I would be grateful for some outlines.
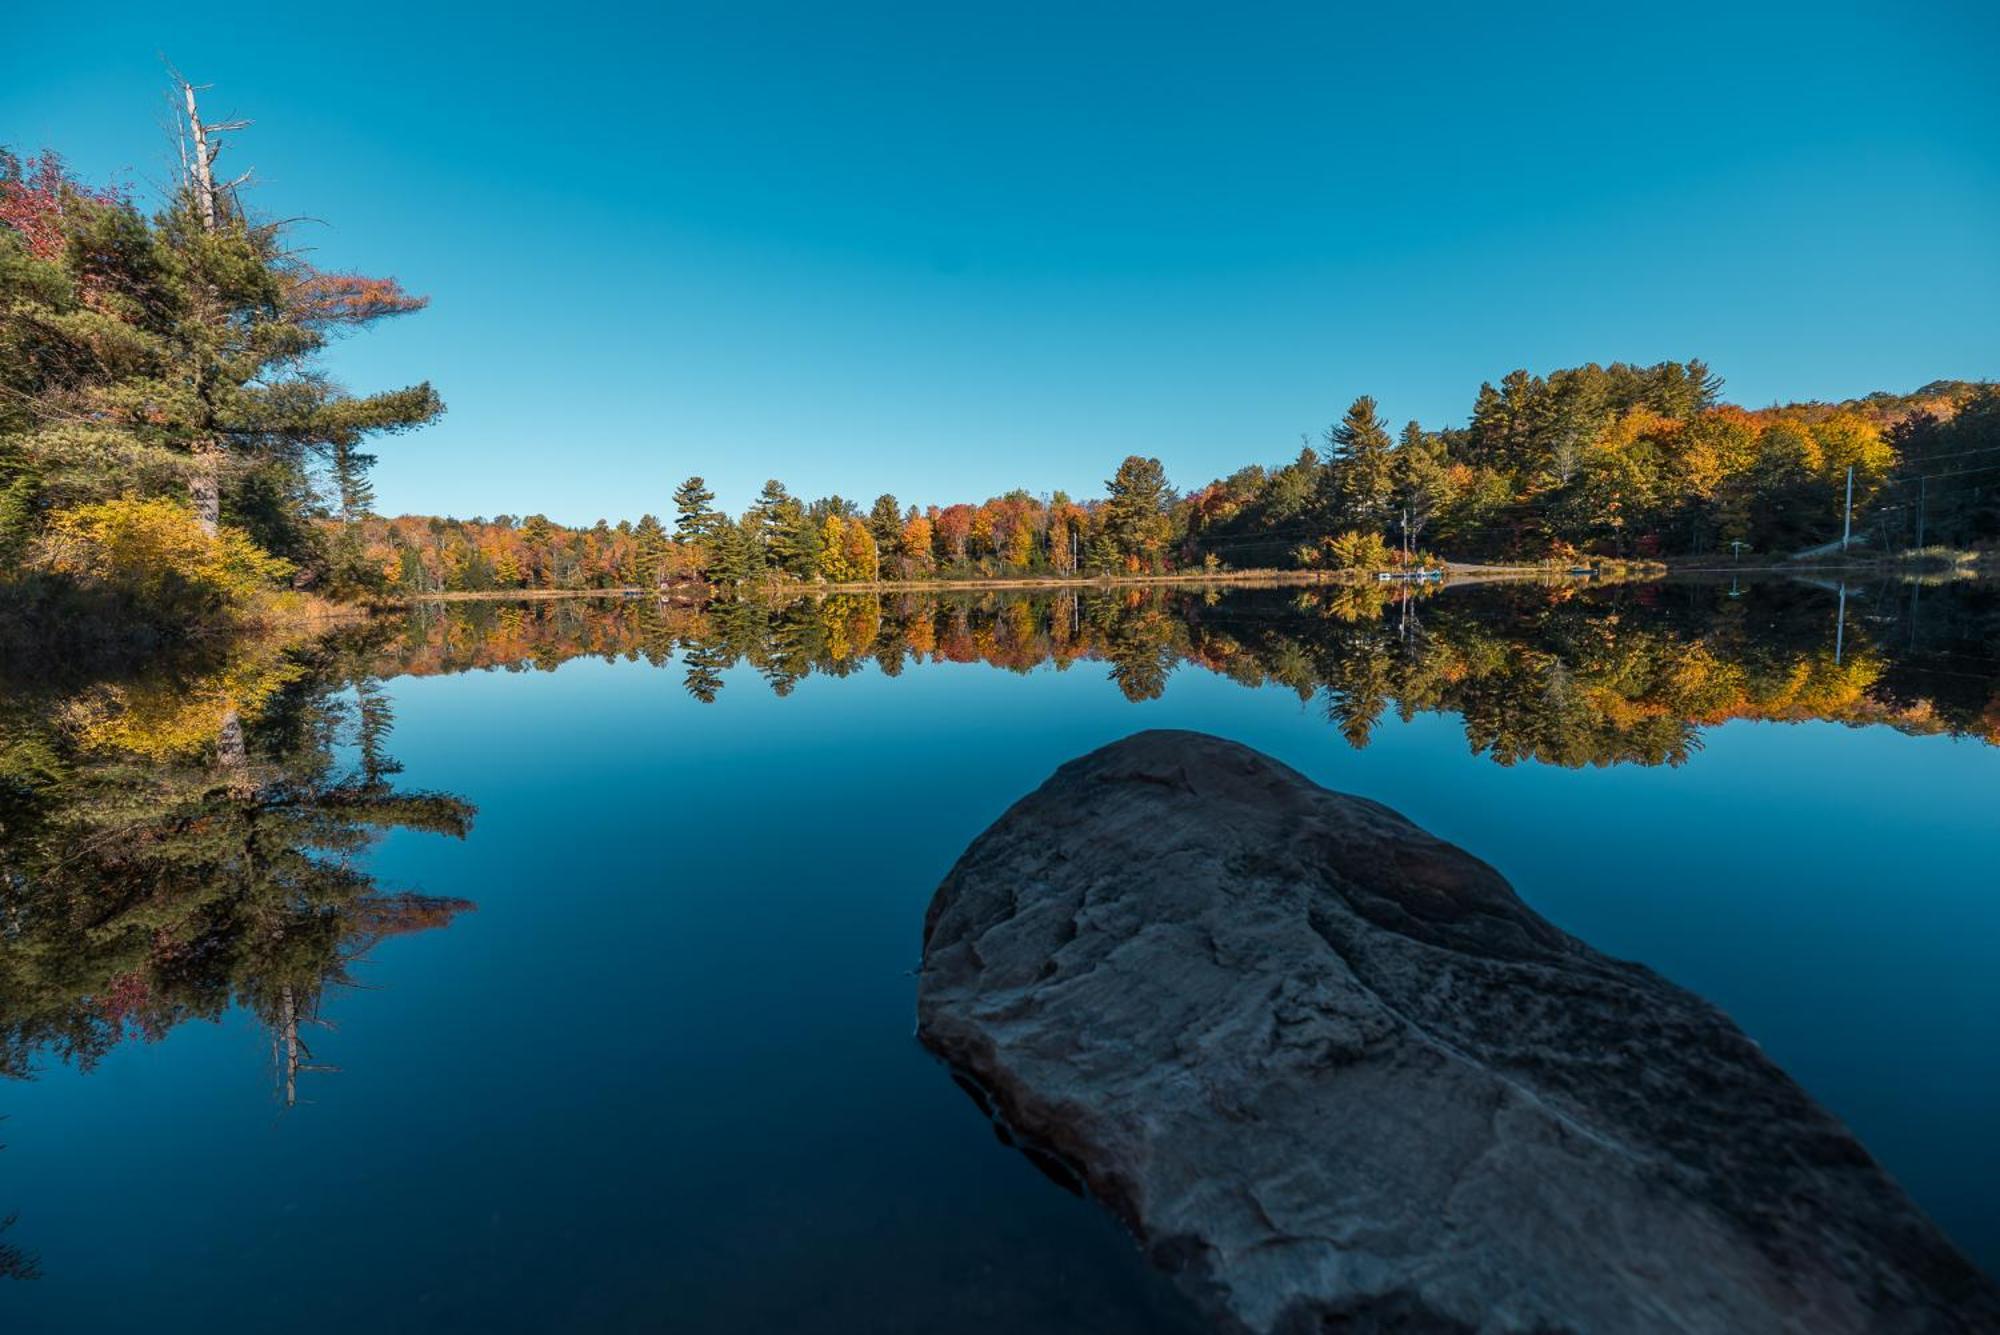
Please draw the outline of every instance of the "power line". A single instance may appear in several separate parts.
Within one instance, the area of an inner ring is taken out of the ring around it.
[[[1942,454],[1926,454],[1915,457],[1912,462],[1923,464],[1941,460],[2000,451],[2000,445],[1995,445],[1967,450],[1951,452]]]
[[[1910,482],[1940,478],[1966,476],[2000,469],[2000,461],[1992,464],[1977,466],[1967,469],[1937,473],[1923,474],[1892,479],[1893,482]]]

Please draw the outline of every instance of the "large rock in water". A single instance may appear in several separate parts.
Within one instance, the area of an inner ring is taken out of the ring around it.
[[[1068,764],[981,835],[941,884],[927,914],[918,1007],[921,1040],[979,1087],[1014,1136],[1065,1163],[1228,1328],[1262,1332],[1891,1332],[2000,1330],[2000,1296],[1856,1143],[1716,1008],[1640,966],[1607,958],[1533,914],[1492,868],[1371,801],[1329,792],[1252,749],[1198,733],[1146,731]]]

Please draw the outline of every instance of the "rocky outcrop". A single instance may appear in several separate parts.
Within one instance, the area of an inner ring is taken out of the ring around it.
[[[1148,731],[1067,764],[975,841],[940,886],[927,914],[918,1007],[920,1038],[982,1092],[1008,1131],[1039,1155],[1065,1163],[1228,1328],[1261,1332],[1906,1332],[2000,1330],[2000,1296],[1835,1121],[1715,1008],[1642,967],[1607,958],[1534,915],[1493,869],[1372,801],[1332,793],[1249,748],[1197,733]]]

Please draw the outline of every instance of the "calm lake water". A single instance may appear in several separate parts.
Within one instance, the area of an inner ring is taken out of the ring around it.
[[[1720,1005],[1861,1139],[1970,1256],[2000,1269],[2000,668],[2000,592],[1991,587],[1849,586],[1785,583],[1447,590],[1403,605],[1368,590],[827,600],[780,610],[617,603],[455,604],[332,641],[135,682],[12,683],[5,714],[0,1018],[12,1080],[1,1081],[0,1216],[40,1277],[0,1286],[0,1327],[10,1331],[1167,1331],[1198,1328],[1112,1220],[1011,1152],[911,1035],[920,927],[931,890],[969,840],[1065,759],[1145,727],[1199,728],[1259,747],[1327,786],[1376,798],[1496,865],[1537,911],[1605,952],[1642,961]]]

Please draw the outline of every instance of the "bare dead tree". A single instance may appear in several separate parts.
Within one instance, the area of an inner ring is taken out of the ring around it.
[[[214,233],[222,223],[224,199],[233,200],[235,191],[250,180],[250,170],[231,180],[218,185],[213,166],[223,147],[223,136],[249,127],[253,122],[241,119],[206,122],[201,119],[197,95],[213,85],[195,85],[170,65],[168,69],[180,102],[177,112],[180,152],[184,176],[194,195],[196,205],[206,230]]]
[[[178,143],[185,185],[191,192],[199,219],[208,233],[219,231],[223,223],[225,203],[234,211],[235,191],[251,177],[248,171],[230,181],[218,184],[213,167],[222,149],[224,136],[250,126],[250,120],[202,121],[197,94],[210,86],[194,84],[169,65],[168,71],[179,99],[176,109]],[[212,538],[219,530],[224,450],[219,433],[204,430],[192,443],[193,462],[189,482],[190,497],[201,529]],[[205,387],[197,382],[196,393],[207,401]]]
[[[300,1032],[302,1025],[312,1024],[331,1029],[332,1024],[318,1016],[316,1000],[300,1004],[291,985],[286,983],[281,992],[281,1012],[278,1024],[272,1030],[273,1056],[279,1072],[280,1092],[285,1109],[294,1108],[298,1101],[298,1076],[302,1073],[337,1073],[340,1067],[315,1062],[311,1051]]]

